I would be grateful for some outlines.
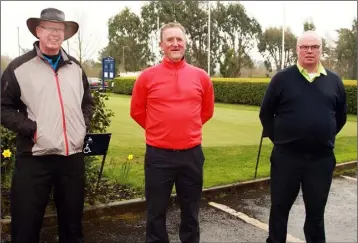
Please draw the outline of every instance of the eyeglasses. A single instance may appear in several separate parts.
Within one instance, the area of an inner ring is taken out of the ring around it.
[[[60,29],[51,27],[46,27],[39,25],[39,27],[40,27],[50,32],[50,33],[57,32],[63,33],[64,31],[64,29]]]
[[[308,51],[310,48],[312,51],[316,51],[319,50],[320,46],[321,45],[312,45],[310,46],[306,45],[302,45],[298,47],[300,47],[300,50],[304,51]]]

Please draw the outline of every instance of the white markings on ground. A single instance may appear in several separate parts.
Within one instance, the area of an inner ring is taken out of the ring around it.
[[[209,202],[209,205],[221,210],[234,216],[239,218],[247,223],[248,223],[265,231],[268,232],[268,225],[264,223],[260,222],[260,221],[250,217],[243,213],[235,211],[235,210],[225,205],[216,203],[214,202]],[[288,234],[287,235],[287,242],[305,242]]]
[[[349,177],[350,176],[345,176],[341,175],[342,178],[343,176],[343,178],[355,181],[357,181],[357,178]]]

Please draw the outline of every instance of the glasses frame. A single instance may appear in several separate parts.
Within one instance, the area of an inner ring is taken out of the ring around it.
[[[53,32],[60,33],[64,33],[65,31],[65,29],[60,29],[52,27],[47,27],[40,25],[37,26],[43,29],[44,29],[50,33],[55,33]]]
[[[306,52],[310,49],[312,51],[316,51],[320,50],[321,46],[322,45],[299,45],[300,50]]]

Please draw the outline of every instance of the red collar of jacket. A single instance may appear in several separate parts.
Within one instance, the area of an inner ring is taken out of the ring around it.
[[[179,61],[178,62],[174,62],[167,57],[164,57],[162,61],[163,65],[164,65],[169,68],[172,69],[176,69],[184,67],[186,65],[186,61],[184,57]]]

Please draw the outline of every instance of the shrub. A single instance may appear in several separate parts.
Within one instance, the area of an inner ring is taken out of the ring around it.
[[[213,78],[214,89],[215,93],[215,101],[223,103],[252,105],[260,106],[266,89],[269,81],[269,79],[256,79],[230,78],[226,82],[224,78]],[[357,80],[344,80],[347,95],[348,113],[353,114],[357,114]],[[131,95],[134,82],[135,82],[135,77],[127,77],[123,78],[119,78],[115,79],[115,83],[113,89],[114,93]]]
[[[115,116],[112,111],[106,108],[105,101],[108,100],[109,94],[96,91],[92,92],[93,101],[95,105],[94,110],[93,116],[91,120],[90,128],[89,133],[102,133],[106,132],[111,122],[111,117]],[[98,176],[98,173],[100,165],[96,163],[97,159],[96,157],[85,157],[85,172],[86,194],[86,198],[88,203],[93,204],[95,200],[95,196],[96,192],[95,189]]]
[[[16,135],[12,132],[5,128],[1,125],[1,154],[4,150],[9,149],[14,155],[16,152]],[[4,169],[3,167],[3,163],[7,162],[4,160],[3,155],[1,155],[1,159],[2,169]]]
[[[352,114],[357,115],[357,86],[351,85],[347,86],[347,85],[345,86],[347,98],[348,113]]]

